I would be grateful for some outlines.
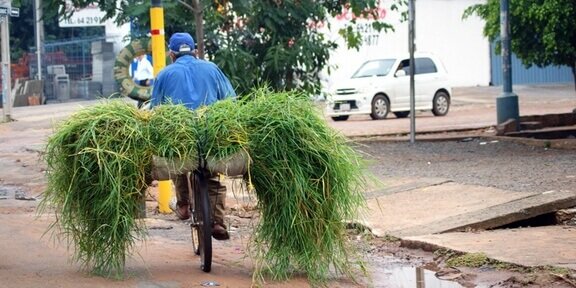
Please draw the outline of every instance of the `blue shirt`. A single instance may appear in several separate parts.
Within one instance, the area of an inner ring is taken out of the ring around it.
[[[193,56],[185,55],[176,59],[174,63],[168,65],[158,74],[153,87],[151,98],[151,108],[165,103],[182,104],[192,110],[205,105],[209,105],[217,101],[230,97],[236,97],[236,94],[229,80],[219,68],[213,63],[208,61],[197,59]]]

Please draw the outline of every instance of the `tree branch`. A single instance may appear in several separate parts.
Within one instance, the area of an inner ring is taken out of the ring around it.
[[[189,9],[194,13],[198,13],[196,8],[194,8],[194,7],[187,3],[182,0],[176,0],[180,3]]]

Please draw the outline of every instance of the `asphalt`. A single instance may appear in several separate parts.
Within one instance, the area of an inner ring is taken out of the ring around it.
[[[543,266],[553,266],[576,269],[576,227],[559,225],[541,227],[491,230],[502,225],[559,209],[576,206],[576,191],[553,191],[537,195],[498,190],[493,188],[457,184],[448,179],[428,179],[416,178],[408,181],[396,179],[383,179],[384,187],[366,192],[369,210],[363,215],[362,222],[377,236],[391,236],[401,239],[402,245],[413,248],[432,250],[442,248],[467,253],[483,253],[492,259],[528,267]],[[34,126],[49,127],[53,122],[68,116],[84,106],[98,103],[98,99],[47,105],[14,108],[11,116],[18,121],[9,124],[0,124],[0,132],[4,125],[15,131],[25,131]],[[574,85],[540,85],[538,86],[523,86],[516,88],[524,101],[542,101],[542,95],[546,95],[547,102],[552,102],[574,97]],[[479,105],[493,103],[499,94],[499,87],[466,87],[454,89],[454,105]],[[467,136],[462,133],[453,134],[449,132],[454,132],[478,129],[478,124],[452,126],[441,131],[418,131],[423,135],[434,132],[430,135],[418,139],[443,140]],[[403,135],[396,137],[402,141],[406,140],[406,128],[402,128]],[[399,135],[399,131],[393,131],[383,136]],[[17,145],[4,138],[4,145]],[[361,137],[363,133],[356,133],[350,137]],[[28,146],[38,142],[30,140]],[[41,138],[46,135],[35,135]]]

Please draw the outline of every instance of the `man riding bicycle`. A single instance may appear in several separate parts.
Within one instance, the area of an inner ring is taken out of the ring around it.
[[[152,107],[166,103],[181,104],[192,110],[202,106],[209,105],[217,101],[230,97],[236,97],[236,94],[228,78],[214,63],[196,58],[194,38],[188,33],[174,33],[169,40],[169,55],[173,63],[167,66],[158,74],[153,87],[150,106]],[[218,240],[226,240],[230,238],[224,222],[225,209],[226,189],[218,180],[211,178],[208,182],[208,186],[214,221],[211,235]],[[175,180],[177,203],[176,215],[183,220],[190,218],[188,184],[187,175],[178,175]]]

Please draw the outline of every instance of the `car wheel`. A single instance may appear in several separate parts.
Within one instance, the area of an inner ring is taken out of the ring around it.
[[[410,111],[403,111],[401,112],[394,112],[394,115],[398,118],[406,118],[410,113]]]
[[[433,107],[432,111],[435,116],[444,116],[448,113],[450,105],[450,99],[447,93],[442,91],[440,91],[435,94],[433,101]]]
[[[374,97],[372,101],[372,112],[370,115],[372,119],[377,120],[381,120],[386,118],[389,111],[389,100],[383,95],[379,94]]]
[[[337,121],[346,121],[349,117],[349,115],[343,115],[341,116],[336,116],[332,117],[331,116],[332,120]]]

